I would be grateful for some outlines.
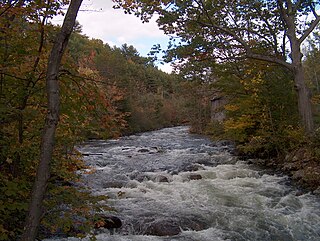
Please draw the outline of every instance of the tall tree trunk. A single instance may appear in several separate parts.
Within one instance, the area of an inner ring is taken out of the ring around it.
[[[309,88],[306,86],[303,66],[301,65],[295,67],[294,72],[295,70],[295,78],[294,76],[295,84],[298,96],[298,107],[301,120],[304,128],[307,133],[312,134],[314,131],[314,123],[312,110],[311,95]]]
[[[314,123],[312,110],[311,95],[310,91],[306,84],[305,80],[304,69],[302,63],[302,59],[303,55],[301,51],[301,46],[302,42],[305,38],[304,36],[299,39],[297,36],[296,23],[295,25],[296,13],[292,1],[286,1],[287,10],[282,8],[284,2],[279,0],[280,6],[282,12],[282,16],[287,27],[287,36],[290,42],[292,66],[291,70],[293,71],[296,90],[297,90],[298,100],[298,108],[300,116],[301,122],[305,130],[308,134],[312,134],[314,131]],[[312,28],[307,31],[311,32]]]
[[[74,26],[77,14],[83,0],[71,0],[70,4],[60,31],[57,36],[48,61],[46,81],[48,104],[48,111],[42,136],[40,155],[40,160],[31,196],[31,199],[24,229],[21,239],[23,241],[31,241],[35,240],[41,218],[43,214],[43,201],[46,190],[47,184],[50,174],[50,164],[52,157],[54,147],[55,133],[59,118],[59,107],[60,103],[59,98],[58,74],[61,60]]]
[[[311,95],[310,91],[306,84],[305,79],[304,69],[302,63],[302,59],[303,55],[300,48],[301,44],[299,40],[296,37],[293,25],[291,30],[291,25],[289,25],[288,33],[289,32],[288,36],[290,41],[291,53],[293,72],[294,76],[295,86],[297,91],[298,99],[298,108],[302,124],[306,132],[310,134],[314,133],[314,123],[312,110]]]

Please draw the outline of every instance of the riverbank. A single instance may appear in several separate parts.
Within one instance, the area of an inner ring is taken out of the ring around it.
[[[255,159],[253,163],[263,167],[271,169],[275,173],[281,173],[289,176],[295,185],[302,188],[306,192],[310,192],[317,195],[320,195],[320,161],[316,159],[308,148],[299,148],[286,155],[275,158],[269,159]]]
[[[320,161],[315,158],[307,148],[300,148],[286,155],[284,158],[273,160],[268,165],[274,166],[281,171],[291,177],[293,181],[303,188],[308,190],[315,194],[320,195]]]

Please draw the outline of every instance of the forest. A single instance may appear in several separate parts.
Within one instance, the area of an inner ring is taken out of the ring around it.
[[[227,139],[236,142],[238,155],[257,159],[265,165],[290,174],[299,184],[316,191],[320,184],[320,148],[319,115],[320,93],[319,81],[320,71],[320,55],[318,27],[319,17],[315,11],[318,1],[271,1],[270,5],[264,7],[265,1],[236,1],[239,5],[226,7],[221,0],[214,6],[208,1],[124,1],[116,0],[116,7],[137,15],[146,21],[154,14],[159,14],[159,26],[168,34],[174,35],[170,49],[166,50],[166,60],[178,62],[176,71],[172,75],[159,70],[153,58],[141,56],[134,46],[125,44],[120,47],[111,46],[98,39],[91,39],[82,33],[80,23],[75,23],[59,69],[60,117],[55,136],[55,145],[51,162],[50,177],[46,189],[38,237],[43,238],[59,232],[68,235],[83,236],[89,233],[95,220],[94,211],[112,209],[99,201],[108,198],[103,196],[92,196],[81,182],[80,169],[90,173],[75,147],[86,140],[117,138],[121,136],[178,125],[191,125],[190,132],[207,135],[214,139]],[[47,113],[46,75],[50,53],[61,27],[51,24],[52,17],[62,13],[62,7],[67,5],[69,0],[45,1],[8,0],[0,2],[0,126],[0,240],[17,240],[22,234],[30,200],[32,187],[36,176],[40,157],[41,139]],[[212,99],[217,96],[224,98],[226,103],[215,111],[224,112],[223,121],[212,118]],[[294,36],[290,27],[299,17],[311,14],[314,18],[299,28]],[[293,47],[300,37],[300,45],[290,50],[284,42],[289,41]],[[228,16],[230,25],[220,22]],[[304,75],[303,80],[297,78],[297,73]],[[260,26],[253,25],[260,21],[265,22]],[[234,18],[223,14],[232,13]],[[271,11],[263,12],[267,7]],[[300,54],[305,57],[294,57]],[[74,224],[78,223],[76,231]]]

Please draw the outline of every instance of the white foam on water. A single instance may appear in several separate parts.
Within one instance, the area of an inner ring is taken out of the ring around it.
[[[96,167],[97,172],[84,178],[95,194],[109,195],[108,203],[119,211],[116,215],[123,219],[123,228],[114,235],[110,235],[108,231],[97,235],[97,240],[136,241],[180,240],[184,241],[257,240],[305,240],[316,241],[320,240],[320,206],[319,199],[312,195],[308,194],[296,196],[296,191],[293,187],[286,185],[287,177],[267,174],[243,162],[236,162],[236,158],[228,152],[228,147],[215,145],[206,139],[188,134],[186,127],[178,127],[122,138],[115,142],[98,142],[97,147],[93,144],[84,146],[86,153],[97,152],[103,155],[90,155],[85,158],[90,164]],[[193,222],[206,223],[207,227],[199,231],[185,229],[178,235],[170,237],[162,237],[141,235],[149,225],[158,220],[172,220],[176,222]],[[108,183],[117,181],[122,185],[106,188]],[[200,175],[202,179],[192,180],[191,175]],[[77,240],[70,238],[65,240]]]

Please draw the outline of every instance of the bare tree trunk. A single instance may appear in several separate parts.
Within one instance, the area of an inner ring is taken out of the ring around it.
[[[21,241],[31,241],[35,240],[41,218],[43,214],[43,201],[46,190],[47,184],[50,174],[50,164],[52,157],[54,147],[55,133],[57,125],[59,121],[59,107],[60,103],[59,98],[58,74],[61,60],[74,26],[77,14],[83,0],[71,0],[67,13],[60,31],[57,36],[55,43],[52,49],[48,62],[46,81],[48,104],[48,111],[42,136],[40,155],[40,160],[31,196],[31,200],[23,234],[22,233]]]
[[[315,27],[319,21],[319,16],[300,38],[297,37],[297,33],[295,19],[297,14],[294,5],[292,1],[286,1],[286,9],[283,8],[283,1],[279,0],[279,6],[281,10],[281,15],[287,27],[287,36],[290,42],[291,55],[292,65],[291,70],[293,71],[296,90],[297,90],[298,100],[298,109],[303,127],[308,134],[314,134],[314,123],[312,110],[311,95],[310,91],[306,84],[303,65],[302,64],[302,59],[303,55],[301,51],[301,45],[304,40],[311,32]]]
[[[300,66],[295,68],[295,86],[297,91],[298,97],[298,108],[301,120],[304,128],[307,133],[312,134],[314,131],[314,123],[312,110],[311,95],[309,88],[306,86],[304,72],[302,65]]]
[[[314,131],[314,123],[312,110],[311,95],[310,91],[306,84],[304,70],[302,63],[302,59],[303,55],[300,48],[301,44],[298,38],[296,38],[295,31],[293,23],[292,26],[288,24],[289,25],[288,30],[288,36],[290,41],[291,51],[292,64],[294,77],[295,85],[297,91],[298,99],[298,108],[302,124],[305,130],[308,134],[312,134]]]

